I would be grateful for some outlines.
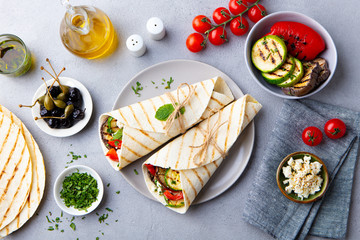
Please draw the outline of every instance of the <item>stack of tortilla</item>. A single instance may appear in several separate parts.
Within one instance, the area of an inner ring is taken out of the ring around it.
[[[113,161],[107,156],[108,161],[115,170],[119,170],[136,160],[144,156],[181,133],[179,121],[176,119],[167,133],[164,127],[166,123],[155,118],[156,111],[162,106],[171,103],[171,99],[165,94],[136,103],[101,115],[99,122],[99,127],[100,131],[103,123],[110,116],[116,119],[118,127],[123,127],[123,133],[121,149],[117,150],[119,162]],[[218,76],[213,78],[199,82],[190,86],[194,92],[190,97],[185,106],[185,111],[182,117],[184,120],[184,128],[188,129],[223,108],[234,100],[232,93],[224,80]],[[181,87],[179,91],[175,90],[170,93],[174,99],[179,99],[182,103],[189,95],[188,87]],[[103,142],[100,134],[100,140],[105,156],[108,150]]]
[[[166,145],[143,163],[143,173],[146,185],[151,194],[160,202],[166,206],[167,204],[161,192],[156,190],[156,185],[151,181],[151,177],[145,164],[149,164],[155,166],[163,168],[170,168],[173,170],[178,170],[180,174],[181,187],[184,198],[184,206],[178,208],[170,207],[169,208],[179,213],[185,213],[191,204],[204,186],[224,159],[222,154],[217,150],[220,149],[223,154],[228,152],[241,133],[263,106],[249,95],[246,95],[230,104],[197,126],[191,129],[181,136],[175,139]],[[199,160],[196,156],[200,148],[196,147],[203,144],[205,141],[204,130],[216,130],[213,139],[218,148],[213,144],[208,145],[203,155],[204,157]]]
[[[32,216],[39,205],[43,195],[45,184],[45,168],[43,158],[38,146],[31,134],[22,122],[14,114],[4,107],[0,105],[0,238],[4,237],[18,229]]]

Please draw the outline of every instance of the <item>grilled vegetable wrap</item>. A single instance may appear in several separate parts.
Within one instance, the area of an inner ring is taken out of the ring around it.
[[[263,106],[249,95],[246,95],[230,104],[209,118],[187,132],[170,142],[144,162],[142,169],[146,185],[151,194],[160,202],[172,210],[182,214],[186,212],[191,204],[224,159],[222,154],[217,149],[214,144],[209,144],[204,156],[203,160],[200,165],[196,164],[198,162],[195,158],[200,149],[193,147],[203,144],[206,139],[203,129],[217,129],[212,138],[222,152],[227,153],[233,145],[241,133]],[[165,186],[161,186],[162,182],[160,178],[154,178],[155,172],[151,170],[148,166],[152,166],[158,169],[170,169],[174,171],[179,175],[179,179],[172,177],[172,185],[166,184],[169,180],[165,180]],[[170,197],[177,198],[182,194],[183,200],[177,200],[179,204],[169,204],[169,200],[164,193],[169,190],[174,195]],[[180,191],[172,191],[176,185],[176,190],[182,189]]]
[[[159,107],[163,110],[173,102],[168,95],[164,94],[159,96],[136,103],[101,115],[99,123],[101,145],[108,161],[115,170],[119,170],[136,160],[142,157],[181,133],[179,117],[176,117],[167,133],[165,129],[166,122],[163,118],[159,121]],[[188,100],[180,112],[184,130],[187,129],[202,121],[232,102],[234,98],[229,88],[224,80],[218,76],[214,78],[196,83],[190,86],[193,91]],[[178,90],[169,92],[177,104],[181,104],[189,95],[189,88],[183,87]],[[113,127],[114,130],[105,129],[107,125]],[[113,132],[107,135],[106,131]]]

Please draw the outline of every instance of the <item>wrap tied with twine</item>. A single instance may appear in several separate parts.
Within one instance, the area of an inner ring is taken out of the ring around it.
[[[173,96],[168,92],[167,91],[166,95],[171,101],[171,103],[174,108],[174,110],[168,118],[164,127],[165,133],[168,137],[168,133],[171,127],[174,123],[176,118],[178,119],[180,127],[180,131],[182,135],[186,130],[184,124],[182,115],[180,111],[186,104],[190,99],[193,94],[196,87],[197,86],[193,87],[186,83],[182,83],[177,89],[177,103],[175,100]],[[183,102],[180,102],[179,95],[180,97],[179,92],[182,86],[186,86],[188,89],[188,95],[184,100]]]
[[[214,138],[220,127],[227,123],[229,121],[226,121],[220,124],[219,123],[220,118],[218,116],[218,118],[212,129],[210,129],[210,123],[209,119],[207,119],[206,130],[205,130],[200,127],[198,127],[201,133],[205,136],[204,143],[198,146],[190,146],[190,148],[200,148],[198,152],[199,153],[196,153],[193,160],[195,165],[200,166],[205,162],[206,154],[207,156],[207,151],[210,145],[213,145],[214,147],[220,154],[223,159],[225,158],[227,154],[219,147]]]

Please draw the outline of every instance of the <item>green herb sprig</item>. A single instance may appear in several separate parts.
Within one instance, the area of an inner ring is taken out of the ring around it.
[[[136,82],[136,86],[135,87],[133,86],[131,87],[135,94],[139,96],[137,97],[140,97],[142,95],[138,92],[144,89],[142,88],[144,87],[142,87],[140,82]]]

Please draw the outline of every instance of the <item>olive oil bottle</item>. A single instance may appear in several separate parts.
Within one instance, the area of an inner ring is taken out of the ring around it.
[[[65,47],[74,54],[84,58],[91,59],[98,58],[106,55],[113,50],[116,39],[116,34],[110,20],[106,14],[99,9],[91,6],[71,6],[67,0],[62,0],[63,5],[68,9],[61,23],[60,32],[61,39]]]

